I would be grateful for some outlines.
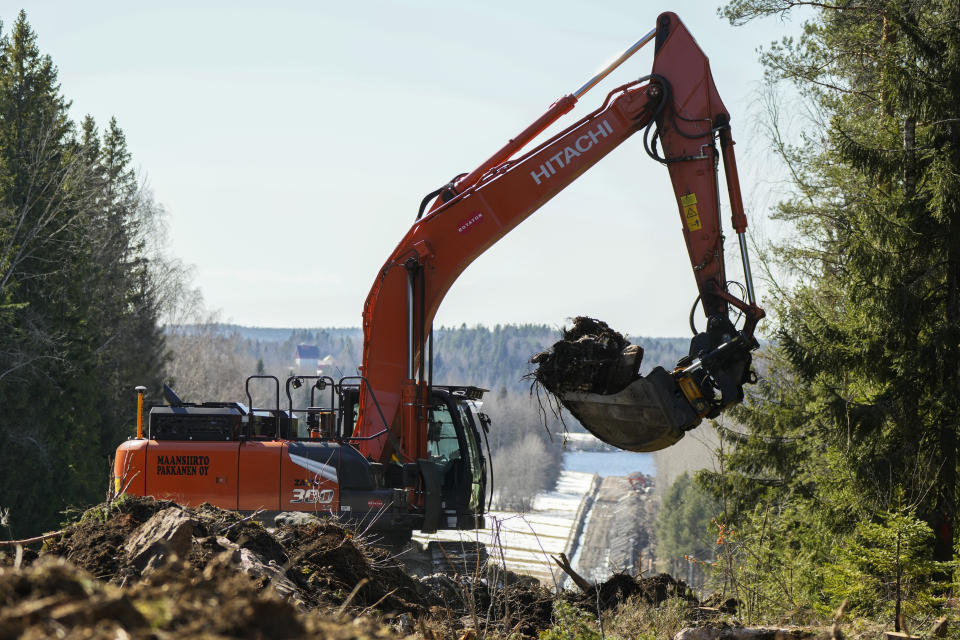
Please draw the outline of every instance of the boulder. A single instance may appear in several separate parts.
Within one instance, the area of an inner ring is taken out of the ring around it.
[[[169,507],[158,512],[136,529],[123,547],[128,559],[138,570],[143,571],[149,566],[156,569],[172,555],[184,558],[188,555],[191,547],[195,521],[178,507]]]

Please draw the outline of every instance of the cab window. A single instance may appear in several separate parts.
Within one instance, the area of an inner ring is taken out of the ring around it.
[[[457,405],[459,409],[462,423],[467,442],[470,460],[471,472],[471,489],[469,506],[475,512],[482,509],[483,477],[482,456],[477,438],[475,425],[470,412],[464,402]]]
[[[428,431],[427,451],[430,459],[439,462],[448,462],[460,458],[460,446],[452,416],[448,407],[444,404],[434,406],[431,412],[431,418]]]
[[[468,445],[470,459],[472,470],[475,480],[479,480],[481,469],[481,455],[479,444],[477,440],[472,418],[465,403],[458,403],[458,407]]]

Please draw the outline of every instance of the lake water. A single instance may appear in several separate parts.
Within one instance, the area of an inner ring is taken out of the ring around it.
[[[567,470],[594,473],[598,473],[601,477],[612,476],[626,476],[633,472],[641,472],[647,475],[655,476],[656,470],[653,455],[649,453],[643,453],[624,451],[570,451],[563,454],[563,468]]]

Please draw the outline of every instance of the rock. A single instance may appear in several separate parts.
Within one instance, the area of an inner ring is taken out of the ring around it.
[[[322,521],[315,515],[304,512],[283,512],[274,517],[274,522],[276,526],[300,526],[320,523]]]
[[[239,565],[242,571],[254,578],[267,580],[280,595],[297,601],[302,600],[294,583],[284,574],[283,569],[273,561],[266,563],[256,554],[249,549],[241,548],[239,552]]]
[[[154,569],[162,564],[172,554],[184,558],[190,552],[195,521],[184,513],[180,507],[169,507],[156,513],[136,530],[125,544],[123,548],[131,564],[142,572],[149,566]]]
[[[637,376],[644,353],[643,348],[638,345],[630,344],[623,348],[618,358],[610,363],[606,382],[604,386],[608,389],[623,389],[633,381]]]
[[[231,541],[227,538],[223,536],[215,536],[214,538],[217,544],[226,550],[237,551],[241,550],[241,546]]]
[[[225,566],[239,567],[245,574],[263,583],[269,583],[279,595],[296,603],[304,602],[295,584],[286,575],[283,569],[273,560],[266,562],[254,551],[244,548],[222,536],[215,536],[216,543],[226,550],[208,565],[209,571],[205,571],[204,575],[208,579],[215,579],[219,568]]]

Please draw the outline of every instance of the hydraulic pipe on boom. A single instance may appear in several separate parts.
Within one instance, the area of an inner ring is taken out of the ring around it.
[[[506,161],[564,115],[573,109],[580,98],[613,71],[653,39],[657,29],[653,29],[625,51],[617,58],[571,94],[567,94],[556,100],[544,114],[474,170],[455,182],[454,188],[461,190],[474,184],[490,169]]]
[[[657,31],[656,29],[652,29],[624,52],[616,59],[595,75],[572,94],[578,100],[586,93],[618,67],[653,39]]]

